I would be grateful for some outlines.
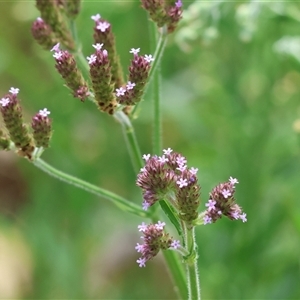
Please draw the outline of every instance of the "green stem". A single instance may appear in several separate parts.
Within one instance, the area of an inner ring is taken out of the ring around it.
[[[179,260],[178,258],[178,254],[174,251],[162,251],[165,259],[166,264],[167,264],[170,275],[172,277],[174,284],[174,288],[176,292],[180,297],[182,299],[186,299],[188,293],[184,271],[182,264]]]
[[[77,30],[76,24],[74,19],[69,19],[69,26],[73,40],[74,40],[75,45],[78,45],[79,43],[78,39]]]
[[[183,263],[179,259],[178,253],[174,252],[176,251],[166,250],[168,251],[162,251],[165,261],[167,265],[167,268],[171,278],[174,285],[174,289],[180,300],[181,299],[186,299],[188,294],[186,279]],[[159,218],[158,218],[157,214],[153,214],[152,220],[153,224],[158,222]]]
[[[162,143],[161,139],[162,135],[161,116],[160,101],[160,71],[158,66],[156,74],[154,75],[153,88],[153,107],[154,111],[153,132],[153,153],[160,155],[162,150]]]
[[[136,138],[134,129],[130,120],[127,116],[123,111],[116,111],[114,115],[115,119],[121,124],[128,149],[133,165],[135,172],[138,173],[143,166],[143,164],[141,152]]]
[[[84,190],[113,202],[116,206],[125,211],[143,217],[149,218],[149,213],[144,211],[137,205],[118,195],[106,190],[89,183],[56,169],[39,158],[35,160],[34,159],[33,164],[40,169],[50,175],[60,180],[69,184],[77,187]]]
[[[188,291],[188,299],[191,300],[201,300],[200,289],[200,282],[198,268],[198,257],[197,248],[195,240],[195,226],[191,229],[187,229],[185,225],[184,227],[185,235],[185,239],[186,249],[189,253],[189,255],[185,258],[186,268],[187,279]]]

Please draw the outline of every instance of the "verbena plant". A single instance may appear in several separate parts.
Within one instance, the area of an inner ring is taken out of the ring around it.
[[[142,7],[148,11],[150,18],[157,26],[153,26],[157,39],[154,46],[155,51],[153,55],[140,55],[140,49],[131,48],[132,58],[125,81],[115,44],[115,38],[110,23],[97,14],[91,17],[95,23],[93,36],[94,40],[94,53],[83,54],[77,37],[75,20],[80,10],[80,0],[66,1],[47,1],[37,0],[36,5],[42,15],[32,24],[32,34],[36,41],[45,49],[53,53],[56,68],[74,97],[82,101],[92,101],[101,112],[111,115],[122,127],[133,167],[137,174],[136,184],[142,189],[143,199],[141,207],[121,196],[58,170],[41,159],[41,155],[49,145],[52,133],[52,121],[49,117],[50,113],[47,108],[41,109],[33,118],[30,126],[24,122],[20,102],[18,97],[19,89],[13,87],[0,99],[0,108],[6,129],[0,130],[0,147],[4,150],[12,150],[51,176],[113,202],[120,210],[146,218],[144,222],[137,228],[142,234],[142,244],[137,243],[135,248],[140,255],[137,261],[139,267],[143,267],[162,250],[179,297],[183,299],[200,299],[200,284],[197,259],[198,255],[195,233],[196,226],[214,223],[224,215],[230,219],[246,221],[246,215],[235,201],[234,194],[238,179],[231,177],[226,182],[218,184],[210,193],[205,211],[199,213],[200,186],[197,177],[198,168],[188,167],[186,157],[170,148],[162,149],[162,133],[158,67],[169,35],[174,31],[182,15],[182,1],[167,0],[163,1],[141,0]],[[154,89],[153,104],[155,113],[153,121],[153,149],[148,151],[153,154],[141,154],[138,141],[131,120],[138,117],[137,108],[150,81]],[[166,223],[159,220],[163,212],[178,233],[178,239],[172,238],[165,229]]]

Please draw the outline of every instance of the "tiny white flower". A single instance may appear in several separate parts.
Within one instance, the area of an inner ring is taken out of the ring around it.
[[[212,222],[212,218],[210,216],[206,215],[205,216],[203,220],[205,222],[203,223],[204,225],[209,224],[213,223]]]
[[[105,32],[110,26],[111,25],[107,22],[99,22],[99,23],[96,27],[96,29],[100,30],[101,32]]]
[[[152,56],[152,55],[145,55],[144,57],[147,62],[149,63],[155,60],[154,59]]]
[[[165,222],[158,221],[157,225],[156,223],[155,226],[158,230],[163,230],[164,226],[166,225]]]
[[[146,154],[148,155],[145,154],[141,157],[146,161],[148,161],[151,155],[152,154]]]
[[[100,14],[98,12],[98,14],[91,16],[92,17],[90,18],[96,22],[100,20],[101,18]]]
[[[133,53],[135,55],[139,53],[140,52],[140,48],[134,49],[136,48],[132,48],[130,51],[130,53]]]
[[[49,51],[53,52],[51,51],[58,52],[60,51],[60,43],[57,43],[57,44],[53,46],[53,48]]]
[[[54,58],[58,60],[60,60],[63,54],[63,52],[61,51],[57,52],[56,51],[53,55]]]
[[[2,98],[0,101],[1,106],[4,107],[8,105],[10,101],[10,99],[8,98]]]
[[[50,113],[51,112],[47,110],[47,108],[42,109],[44,110],[39,110],[39,115],[41,115],[43,117],[47,117]]]
[[[146,226],[145,222],[141,222],[143,223],[140,225],[138,225],[138,229],[140,232],[144,232],[147,228],[147,224]]]
[[[163,153],[166,155],[170,155],[171,154],[173,150],[170,148],[166,149],[163,149]]]
[[[89,65],[95,62],[97,58],[98,57],[94,54],[93,54],[89,57],[90,56],[87,57],[88,63]]]
[[[116,89],[116,95],[117,97],[122,96],[125,94],[126,90],[125,88],[121,87],[118,89]]]
[[[172,240],[171,247],[171,248],[176,249],[178,249],[180,246],[180,241],[178,240],[174,240],[173,242]]]
[[[126,86],[127,90],[129,90],[133,89],[136,84],[135,83],[131,83],[129,80]]]
[[[164,156],[166,155],[162,155],[162,156],[158,158],[158,160],[160,163],[164,163],[169,161],[169,159]]]
[[[182,165],[178,165],[180,166],[176,168],[178,170],[182,172],[186,170],[187,166],[183,164]]]
[[[19,88],[17,88],[11,87],[9,91],[11,94],[16,95],[19,93]]]
[[[97,51],[98,49],[98,51],[102,49],[103,45],[103,43],[97,43],[92,45]]]
[[[176,182],[179,187],[180,188],[181,188],[188,185],[187,179],[180,178],[177,182],[176,180]]]
[[[247,217],[246,213],[244,213],[239,216],[239,217],[242,221],[243,223],[246,222],[247,222],[247,220],[246,215]]]
[[[198,171],[198,168],[191,167],[193,168],[189,168],[191,169],[189,170],[192,175],[196,175]]]
[[[229,190],[225,189],[222,191],[222,193],[225,199],[226,198],[227,199],[230,195],[231,197],[231,192]]]

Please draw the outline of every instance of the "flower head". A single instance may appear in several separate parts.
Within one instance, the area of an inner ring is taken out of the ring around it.
[[[23,120],[22,112],[22,108],[19,101],[17,97],[19,90],[18,88],[10,88],[9,92],[5,96],[1,98],[0,103],[0,112],[3,118],[4,124],[9,134],[10,139],[15,145],[18,150],[18,154],[27,158],[30,159],[32,158],[32,153],[34,149],[34,145],[31,134],[29,134],[28,129],[26,125]],[[8,140],[4,141],[6,145]],[[1,138],[1,145],[3,140]]]
[[[151,224],[147,225],[144,223],[138,226],[139,229],[143,234],[142,238],[144,242],[141,246],[138,242],[135,248],[139,254],[141,252],[141,257],[137,261],[140,267],[145,267],[146,262],[156,256],[160,250],[175,249],[180,248],[180,242],[172,239],[168,234],[164,232],[164,227],[166,223],[159,221],[155,224]]]
[[[48,116],[51,112],[46,109],[48,108],[45,108],[41,110],[32,118],[31,128],[32,126],[33,132],[33,137],[35,141],[36,146],[45,148],[49,147],[49,145],[52,133],[52,123]]]
[[[228,181],[223,183],[218,184],[212,191],[210,194],[210,197],[207,204],[204,205],[208,208],[205,212],[204,220],[204,224],[212,223],[219,219],[224,215],[232,220],[236,220],[240,219],[244,222],[248,221],[246,220],[246,214],[242,212],[242,210],[240,206],[236,204],[234,196],[235,191],[234,186],[235,183],[238,183],[238,179],[230,177]]]
[[[181,154],[174,152],[169,148],[164,150],[164,154],[161,156],[142,155],[146,165],[141,169],[136,182],[138,186],[142,188],[143,194],[143,209],[147,210],[147,209],[158,201],[162,199],[169,201],[171,205],[173,205],[178,212],[180,218],[190,223],[198,217],[199,193],[200,189],[195,172],[188,168],[186,164],[186,159]]]

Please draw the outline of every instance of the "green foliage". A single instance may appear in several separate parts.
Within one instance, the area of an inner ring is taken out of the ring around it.
[[[163,103],[164,145],[184,154],[193,165],[199,169],[199,182],[202,186],[202,210],[212,187],[232,176],[239,178],[236,197],[248,216],[248,222],[244,224],[223,219],[215,224],[197,227],[196,231],[199,248],[199,265],[203,299],[300,299],[299,281],[300,217],[299,191],[300,149],[299,129],[300,117],[300,80],[299,53],[293,49],[299,45],[300,8],[296,3],[286,2],[276,3],[252,2],[236,3],[222,2],[209,4],[196,1],[187,8],[179,30],[174,33],[164,55],[161,68],[163,75]],[[20,202],[9,190],[22,186],[21,181],[25,179],[28,190],[17,209],[2,209],[0,232],[17,231],[31,256],[31,272],[25,285],[15,286],[11,298],[37,298],[168,299],[176,297],[162,262],[158,259],[148,264],[146,269],[139,269],[135,261],[138,257],[133,249],[138,238],[135,227],[143,220],[122,213],[109,203],[51,178],[24,161],[15,161],[0,152],[0,181],[16,175],[10,171],[17,163],[23,175],[11,186],[1,186],[0,197],[3,208],[6,202]],[[141,203],[141,195],[135,184],[136,176],[131,166],[120,128],[112,118],[98,111],[93,104],[73,99],[55,70],[51,53],[43,51],[30,36],[30,25],[38,14],[32,2],[1,2],[0,35],[0,79],[2,96],[11,86],[20,87],[23,107],[29,116],[46,106],[51,112],[54,132],[50,149],[44,154],[44,159],[63,170],[127,197],[136,203]],[[99,13],[111,22],[124,71],[128,69],[131,47],[141,47],[141,53],[150,53],[147,17],[137,1],[83,2],[81,14],[77,17],[78,33],[86,56],[92,53],[92,34],[93,22],[89,16]],[[149,89],[138,118],[134,123],[143,153],[149,153],[151,146],[151,90]],[[7,242],[14,250],[13,236],[8,234]],[[20,277],[16,271],[12,276],[12,282]],[[10,161],[10,167],[5,167],[4,161]]]

